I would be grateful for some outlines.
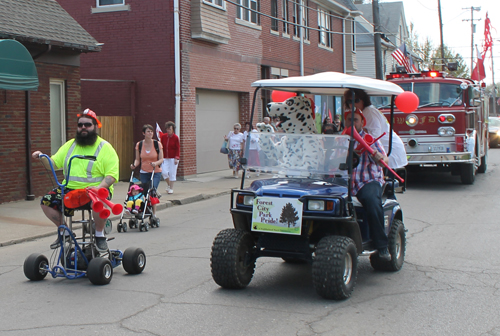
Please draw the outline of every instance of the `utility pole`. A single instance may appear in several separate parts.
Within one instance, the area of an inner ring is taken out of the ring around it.
[[[441,50],[442,66],[442,71],[445,71],[446,69],[446,63],[444,51],[443,32],[442,16],[441,11],[441,2],[442,1],[438,0],[438,11],[439,15],[440,35]]]
[[[373,0],[372,3],[373,22],[374,26],[374,43],[375,59],[376,79],[384,79],[382,64],[381,38],[380,32],[381,32],[380,20],[379,11],[379,5],[378,0]]]
[[[475,27],[474,20],[479,21],[482,19],[474,19],[473,16],[474,11],[480,11],[481,9],[481,7],[475,7],[471,6],[470,8],[461,8],[464,9],[470,9],[471,11],[471,20],[465,19],[461,21],[471,21],[471,72],[473,68],[474,52],[474,39]]]

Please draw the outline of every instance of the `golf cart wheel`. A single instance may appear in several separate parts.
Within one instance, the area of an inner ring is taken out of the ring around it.
[[[232,229],[226,229],[219,232],[214,240],[211,253],[211,270],[214,281],[221,287],[231,289],[238,289],[245,288],[250,282],[253,276],[255,265],[255,259],[252,255],[255,244],[254,240],[251,234],[242,230]]]
[[[122,232],[123,223],[121,222],[119,222],[117,226],[117,230],[119,233]]]
[[[25,259],[24,266],[24,273],[27,278],[32,281],[38,281],[42,280],[46,277],[47,273],[48,260],[43,254],[33,253]]]
[[[391,256],[391,260],[387,261],[379,258],[378,253],[370,254],[370,262],[372,266],[375,270],[386,271],[391,271],[393,272],[398,271],[402,268],[404,261],[406,246],[406,236],[405,229],[404,225],[402,221],[398,219],[394,219],[392,223],[388,238],[388,248]]]
[[[356,247],[354,241],[350,238],[342,236],[326,236],[319,241],[316,250],[316,255],[312,267],[312,272],[313,284],[317,293],[324,298],[328,299],[341,300],[349,298],[353,291],[355,286],[357,275],[357,267],[358,259]]]
[[[113,274],[113,268],[111,263],[109,259],[100,257],[92,259],[89,263],[87,270],[87,275],[91,283],[95,285],[104,285],[109,284],[112,278]]]
[[[140,274],[144,269],[146,265],[146,256],[142,248],[128,247],[125,251],[123,255],[123,259],[122,261],[123,267],[126,272],[130,274]]]

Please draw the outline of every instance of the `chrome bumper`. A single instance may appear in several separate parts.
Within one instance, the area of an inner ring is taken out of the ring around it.
[[[455,163],[474,163],[473,154],[468,152],[463,152],[459,153],[458,152],[454,153],[407,153],[408,165],[427,164],[432,164]]]

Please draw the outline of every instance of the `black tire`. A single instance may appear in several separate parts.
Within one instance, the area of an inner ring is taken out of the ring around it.
[[[149,231],[149,230],[150,227],[148,223],[144,223],[144,229],[146,232]]]
[[[144,269],[146,265],[146,256],[142,248],[128,247],[125,251],[123,255],[123,259],[122,261],[123,267],[126,272],[130,274],[141,274]]]
[[[92,284],[97,285],[104,285],[109,284],[112,278],[113,274],[113,268],[111,263],[109,259],[98,257],[92,259],[89,263],[87,270],[87,276]]]
[[[477,170],[478,173],[485,173],[487,169],[488,154],[488,150],[486,150],[485,154],[480,160],[480,165]]]
[[[471,185],[474,183],[475,179],[475,165],[470,163],[466,163],[461,165],[460,169],[461,181],[464,184]]]
[[[406,247],[406,234],[404,225],[402,221],[398,219],[394,219],[392,223],[391,228],[388,239],[388,248],[391,256],[391,260],[387,261],[379,258],[378,253],[370,254],[370,262],[372,266],[375,270],[385,271],[389,271],[393,272],[398,271],[402,268],[404,262]]]
[[[48,260],[43,254],[33,253],[25,259],[24,265],[23,270],[24,268],[24,273],[27,278],[32,281],[38,281],[43,280],[46,276],[48,272],[43,270],[48,264]]]
[[[117,226],[117,229],[118,233],[122,232],[122,228],[123,226],[122,222],[119,222]],[[123,231],[125,231],[124,229]]]
[[[255,244],[254,240],[251,234],[245,231],[234,229],[226,229],[219,232],[214,240],[211,253],[211,270],[213,279],[219,286],[229,289],[241,289],[246,287],[252,279],[255,268],[255,259],[252,255]]]
[[[127,224],[125,222],[123,225],[123,232],[127,232],[128,230]]]
[[[155,220],[156,226],[157,229],[160,225],[160,220],[157,216]]]
[[[128,225],[129,223],[129,228],[132,229],[135,227],[136,227],[136,223],[135,223],[134,219],[129,219]]]
[[[353,291],[356,283],[358,257],[356,247],[354,241],[350,238],[342,236],[326,236],[319,241],[316,250],[316,255],[312,267],[312,272],[313,284],[317,293],[324,298],[328,299],[341,300],[349,298]]]
[[[139,229],[141,233],[142,232],[144,231],[144,226],[145,226],[143,222],[142,221],[139,225]]]

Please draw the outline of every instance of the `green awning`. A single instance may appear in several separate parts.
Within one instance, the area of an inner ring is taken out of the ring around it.
[[[5,39],[0,41],[0,89],[10,90],[37,91],[39,83],[36,67],[32,57],[27,49],[19,42],[15,40],[9,40]]]

